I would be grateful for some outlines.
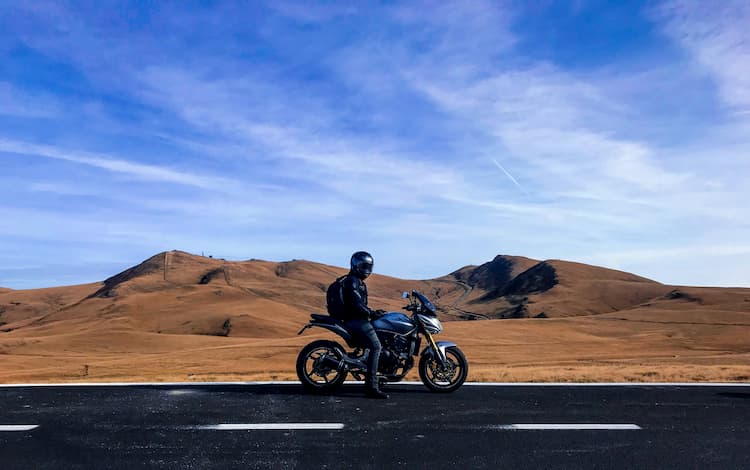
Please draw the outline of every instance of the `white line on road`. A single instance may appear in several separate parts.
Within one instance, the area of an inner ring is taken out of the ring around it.
[[[303,430],[339,430],[344,428],[344,423],[243,423],[238,424],[227,424],[205,425],[191,427],[192,429],[215,430]]]
[[[508,430],[639,430],[642,428],[635,424],[595,424],[581,423],[579,424],[514,424],[494,426],[493,429]]]
[[[750,387],[750,382],[645,382],[467,382],[463,385],[470,386],[496,386],[509,387],[513,386],[526,387]]]
[[[465,382],[465,386],[500,386],[543,387],[547,386],[558,387],[582,387],[586,386],[603,387],[623,386],[628,387],[750,387],[750,382],[688,382],[684,383],[678,382],[522,382]],[[300,385],[300,381],[240,381],[236,382],[108,382],[35,383],[0,384],[0,388],[49,387],[122,387],[145,386],[163,387],[174,386],[186,387],[195,386],[247,386],[270,385]],[[404,381],[394,385],[423,386],[422,382]],[[347,381],[346,384],[362,384],[362,381]]]
[[[38,425],[0,425],[0,432],[8,432],[27,431],[32,430],[38,427]]]

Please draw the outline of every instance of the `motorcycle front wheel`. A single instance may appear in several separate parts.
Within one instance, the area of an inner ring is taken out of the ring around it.
[[[432,391],[446,393],[456,391],[465,381],[468,374],[468,363],[463,353],[458,347],[452,346],[445,349],[446,361],[445,367],[440,363],[439,359],[431,355],[424,355],[420,358],[419,367],[419,376],[423,383]]]
[[[305,346],[299,353],[296,364],[297,375],[304,388],[313,393],[330,393],[342,385],[346,379],[347,371],[331,367],[330,361],[324,359],[329,358],[339,362],[345,353],[343,347],[334,341],[324,340],[317,340]]]

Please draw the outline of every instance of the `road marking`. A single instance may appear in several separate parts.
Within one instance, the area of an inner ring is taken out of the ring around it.
[[[32,430],[38,427],[38,425],[0,425],[0,432],[8,432],[27,431]]]
[[[527,387],[750,387],[750,382],[467,382],[462,385],[469,386],[497,386],[510,387],[514,386]]]
[[[514,424],[494,426],[493,429],[508,430],[639,430],[643,428],[635,424],[591,424],[587,423],[573,424],[536,424]]]
[[[222,430],[226,431],[237,430],[339,430],[344,428],[344,423],[242,423],[238,424],[226,424],[208,425],[194,426],[193,429],[214,430]]]
[[[624,386],[631,387],[750,387],[750,382],[465,382],[465,386],[541,387],[549,386],[556,387],[583,387],[587,386],[600,387]],[[105,382],[44,383],[0,384],[0,388],[43,387],[122,387],[137,386],[166,387],[177,386],[181,387],[202,386],[239,386],[282,385],[300,385],[300,381],[239,381],[235,382]],[[422,382],[410,381],[395,383],[395,385],[423,386]],[[363,384],[363,381],[346,381],[345,384]]]

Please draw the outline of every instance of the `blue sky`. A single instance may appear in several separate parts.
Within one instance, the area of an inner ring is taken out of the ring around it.
[[[99,281],[160,251],[175,249],[233,259],[306,259],[344,266],[351,252],[365,248],[375,255],[377,272],[408,278],[430,278],[504,254],[572,260],[630,271],[670,284],[750,286],[750,43],[748,2],[534,2],[273,2],[0,2],[0,286],[26,288]]]

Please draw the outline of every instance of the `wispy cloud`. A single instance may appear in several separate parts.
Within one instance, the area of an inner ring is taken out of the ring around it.
[[[271,10],[285,17],[304,23],[318,23],[328,21],[338,17],[351,15],[357,12],[357,7],[353,4],[346,2],[339,4],[319,4],[312,8],[308,4],[284,0],[273,0],[266,3]]]
[[[115,173],[120,173],[144,180],[185,185],[205,189],[210,189],[221,192],[231,188],[235,190],[239,187],[238,182],[227,178],[221,177],[204,176],[160,166],[140,163],[122,159],[85,152],[71,152],[52,146],[35,144],[4,139],[0,139],[0,152],[55,159],[89,166]]]
[[[699,66],[703,68],[715,79],[718,86],[721,99],[738,113],[744,114],[750,111],[750,32],[747,26],[750,22],[750,4],[743,0],[730,0],[719,2],[694,2],[682,0],[672,0],[661,3],[653,9],[653,16],[663,24],[663,28],[666,34],[689,52]]]
[[[373,204],[402,205],[406,197],[418,202],[423,198],[436,198],[460,190],[463,184],[461,175],[455,169],[433,159],[427,159],[400,149],[398,143],[375,138],[365,138],[337,129],[337,114],[319,103],[307,102],[306,113],[316,116],[312,122],[294,117],[301,102],[289,108],[283,96],[289,93],[268,83],[261,83],[262,94],[246,94],[254,86],[250,81],[203,80],[186,71],[174,69],[168,71],[150,71],[145,78],[148,87],[147,96],[166,106],[192,126],[205,131],[214,130],[222,133],[224,137],[238,146],[254,150],[242,156],[273,177],[301,180],[332,190],[348,199],[368,201]],[[179,90],[188,90],[192,92],[183,94]],[[248,106],[235,105],[244,101]]]
[[[611,136],[606,130],[607,114],[617,113],[617,106],[605,99],[595,87],[550,67],[546,66],[529,71],[506,71],[489,78],[480,77],[461,83],[441,80],[434,70],[420,70],[413,72],[414,86],[447,110],[474,121],[476,125],[496,138],[497,144],[507,149],[511,158],[533,168],[529,179],[541,180],[548,191],[593,188],[593,184],[605,178],[614,183],[609,185],[608,192],[636,188],[640,190],[653,191],[674,187],[689,178],[689,173],[682,169],[675,171],[661,167],[654,157],[655,152],[647,143],[627,140]]]
[[[7,82],[0,82],[0,116],[8,116],[26,118],[51,118],[59,115],[63,109],[59,101],[52,97],[48,96],[33,95],[22,91]]]

